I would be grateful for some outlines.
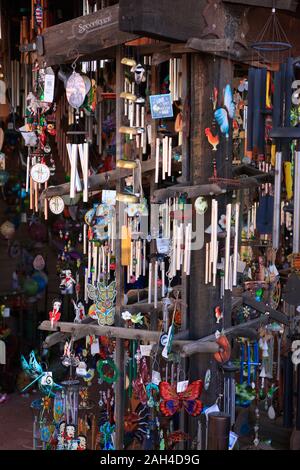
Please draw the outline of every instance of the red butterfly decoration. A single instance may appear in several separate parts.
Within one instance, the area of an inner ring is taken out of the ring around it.
[[[191,383],[184,392],[177,393],[175,389],[167,382],[160,382],[159,386],[160,390],[160,395],[162,399],[160,403],[160,411],[166,416],[172,416],[184,407],[187,412],[192,416],[196,416],[200,414],[203,406],[201,401],[199,400],[199,396],[201,395],[203,384],[202,380],[198,380]]]

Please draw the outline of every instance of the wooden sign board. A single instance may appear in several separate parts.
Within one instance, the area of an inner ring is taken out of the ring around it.
[[[58,64],[66,63],[75,59],[78,55],[82,58],[86,59],[91,58],[101,58],[101,54],[105,54],[106,51],[116,46],[138,38],[138,34],[131,34],[127,32],[120,31],[119,26],[119,4],[116,5],[103,9],[89,15],[83,16],[51,27],[46,29],[43,34],[44,53],[43,59],[46,60],[48,66]]]
[[[171,41],[186,41],[192,37],[201,37],[202,31],[205,26],[205,22],[202,14],[203,10],[207,4],[207,0],[190,0],[186,1],[178,0],[120,0],[119,5],[120,11],[119,24],[120,30],[161,39],[165,39]]]

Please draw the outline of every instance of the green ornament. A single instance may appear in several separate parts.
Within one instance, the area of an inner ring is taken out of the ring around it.
[[[116,365],[112,359],[107,359],[105,360],[99,360],[97,363],[97,369],[100,379],[103,381],[111,384],[117,381],[119,377],[119,370],[118,370]],[[106,366],[110,367],[113,372],[113,376],[105,374],[104,370],[103,370],[105,366]]]

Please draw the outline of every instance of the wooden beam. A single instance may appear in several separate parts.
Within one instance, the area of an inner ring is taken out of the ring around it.
[[[89,15],[83,16],[48,28],[43,32],[44,54],[41,58],[46,61],[48,66],[73,61],[79,56],[83,59],[99,57],[99,53],[137,38],[138,35],[119,30],[119,5],[117,5],[105,8]]]
[[[255,186],[259,186],[267,182],[273,182],[274,178],[274,173],[257,172],[254,176],[242,175],[241,171],[241,178],[235,178],[236,184],[230,183],[220,183],[220,185],[216,183],[197,185],[185,185],[179,184],[156,190],[153,194],[152,201],[156,203],[165,201],[168,197],[172,197],[176,195],[185,193],[188,198],[195,198],[199,196],[213,196],[223,194],[234,189],[249,188]]]
[[[276,0],[276,2],[273,1],[275,0],[262,0],[264,1],[258,0],[223,0],[224,3],[230,3],[242,5],[253,6],[258,7],[271,8],[275,5],[277,9],[281,10],[285,10],[295,12],[297,8],[298,4],[298,0]]]
[[[243,303],[253,308],[262,313],[268,314],[269,316],[272,320],[285,325],[289,325],[289,320],[286,314],[284,314],[284,313],[274,309],[267,305],[263,302],[259,302],[257,301],[252,297],[251,297],[246,293],[244,294],[243,295]]]
[[[158,342],[160,338],[161,334],[159,331],[155,331],[109,326],[101,326],[93,324],[77,324],[66,322],[58,322],[56,326],[52,329],[50,321],[43,321],[39,327],[39,330],[44,331],[48,331],[57,332],[58,328],[60,333],[65,333],[73,336],[75,341],[80,335],[81,338],[88,335],[105,336],[122,339],[136,339],[151,342]],[[202,353],[213,353],[218,351],[219,347],[213,337],[212,341],[206,341],[200,348]],[[175,335],[173,343],[175,349],[181,349],[185,345],[190,343],[192,341],[179,339],[177,340]]]
[[[190,186],[186,186],[179,184],[156,190],[153,194],[152,202],[162,202],[169,197],[173,197],[177,194],[181,194],[186,193],[188,198],[195,198],[199,196],[209,196],[218,195],[227,191],[222,189],[216,184],[207,184]]]
[[[120,30],[161,39],[166,39],[172,41],[186,41],[191,35],[196,37],[200,36],[205,24],[202,14],[204,8],[206,4],[206,0],[188,0],[188,2],[182,2],[182,0],[150,0],[119,0],[120,12]]]
[[[263,315],[258,318],[251,320],[247,322],[230,327],[225,329],[223,332],[227,337],[235,336],[237,332],[240,334],[245,330],[247,330],[261,324],[269,323],[270,317],[267,315]],[[209,342],[215,340],[215,336],[216,335],[212,334],[196,341],[191,342],[183,346],[180,353],[184,356],[190,356],[198,353],[202,348],[203,343]]]
[[[109,186],[115,185],[119,178],[125,178],[132,175],[132,170],[118,168],[110,171],[97,174],[92,176],[88,178],[88,183],[89,191],[100,190]],[[50,187],[42,192],[41,198],[42,202],[46,197],[50,198],[54,196],[62,196],[70,193],[70,183],[63,183],[65,184]],[[143,161],[141,165],[143,174],[149,172],[155,169],[155,160],[150,159],[146,161]],[[82,186],[83,188],[83,181]]]
[[[223,52],[233,51],[234,47],[234,41],[230,39],[226,38],[218,39],[205,39],[193,38],[189,38],[185,46],[190,49],[208,53]]]

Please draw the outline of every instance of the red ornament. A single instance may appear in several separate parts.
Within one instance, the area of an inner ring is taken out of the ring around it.
[[[202,380],[198,380],[191,383],[184,392],[177,393],[175,389],[167,382],[160,382],[159,386],[161,398],[163,399],[160,404],[160,410],[164,415],[169,417],[172,416],[183,408],[192,416],[198,416],[201,412],[203,407],[202,403],[199,399],[202,391],[203,385]]]

